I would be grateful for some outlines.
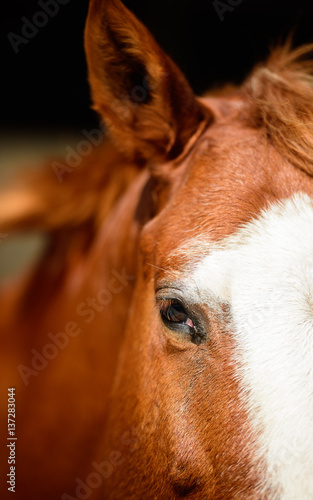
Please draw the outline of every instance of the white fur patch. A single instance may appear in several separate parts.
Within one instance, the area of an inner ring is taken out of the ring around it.
[[[239,376],[246,396],[252,425],[257,432],[260,457],[265,458],[268,468],[268,475],[264,482],[280,491],[277,498],[284,500],[313,500],[313,202],[307,195],[297,194],[293,198],[274,205],[258,218],[239,230],[236,234],[218,243],[204,243],[207,255],[197,266],[189,282],[194,300],[209,301],[212,296],[229,302],[231,309],[242,372]]]

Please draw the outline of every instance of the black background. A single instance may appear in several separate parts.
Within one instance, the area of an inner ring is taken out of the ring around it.
[[[225,12],[223,22],[219,17],[211,0],[125,0],[125,4],[141,19],[154,35],[164,50],[168,52],[185,73],[196,93],[201,93],[210,87],[229,81],[240,82],[255,63],[265,57],[270,45],[284,38],[290,31],[294,32],[295,46],[313,40],[313,0],[287,2],[282,0],[244,0],[230,12]],[[12,0],[4,2],[0,18],[2,67],[0,127],[7,130],[28,129],[43,131],[70,129],[78,131],[99,123],[95,113],[91,111],[83,46],[83,31],[88,8],[88,0],[71,0],[65,5],[61,5],[58,14],[39,30],[37,35],[27,43],[19,45],[19,53],[15,54],[6,34],[12,32],[21,35],[23,15],[31,21],[35,13],[41,9],[37,1]]]

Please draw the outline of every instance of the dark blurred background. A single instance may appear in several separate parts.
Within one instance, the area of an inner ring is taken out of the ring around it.
[[[183,70],[195,91],[201,93],[211,86],[228,81],[241,81],[256,61],[266,57],[269,45],[285,37],[292,30],[296,45],[313,40],[313,0],[223,0],[125,0],[125,4],[147,25],[163,48],[167,51]],[[83,30],[88,7],[88,0],[62,0],[57,14],[49,19],[27,43],[20,42],[17,47],[17,54],[7,36],[10,32],[21,37],[26,17],[30,23],[42,8],[39,0],[12,0],[3,2],[0,21],[2,37],[1,66],[2,97],[0,119],[0,127],[7,129],[32,129],[42,131],[70,129],[78,132],[99,122],[90,108],[89,93],[86,77],[86,70],[83,46]],[[44,24],[44,18],[38,16],[35,20]],[[49,0],[41,0],[44,5]]]
[[[83,136],[81,131],[99,127],[99,119],[91,109],[83,44],[83,31],[88,8],[88,0],[8,0],[3,2],[0,16],[1,42],[0,172],[0,190],[9,179],[24,168],[41,166],[46,158],[64,157],[68,146],[75,148]],[[208,89],[230,81],[238,84],[247,75],[254,64],[266,57],[270,46],[284,39],[292,31],[295,45],[313,41],[313,0],[279,0],[125,0],[125,4],[138,16],[154,35],[158,42],[183,70],[196,93],[200,94]],[[23,235],[4,234],[0,227],[0,280],[9,279],[35,263],[45,243],[44,234]],[[56,190],[60,183],[56,176]],[[41,14],[48,9],[50,14]]]

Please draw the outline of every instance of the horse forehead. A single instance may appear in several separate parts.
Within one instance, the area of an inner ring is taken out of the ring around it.
[[[258,143],[251,136],[249,131],[243,139],[236,128],[229,126],[218,128],[209,132],[173,174],[171,181],[172,185],[171,200],[153,223],[151,229],[160,246],[168,253],[189,235],[196,236],[202,233],[209,233],[212,239],[217,240],[224,237],[233,232],[243,223],[249,220],[252,214],[258,213],[267,202],[273,199],[272,189],[266,191],[265,187],[269,186],[268,177],[274,173],[266,167],[268,162]],[[226,144],[222,139],[227,136]]]
[[[164,254],[169,255],[187,239],[191,241],[195,238],[209,238],[214,241],[219,241],[237,232],[241,227],[260,215],[263,210],[280,200],[286,199],[301,191],[308,194],[312,192],[312,178],[286,161],[272,146],[263,142],[258,133],[235,120],[229,123],[222,120],[208,130],[172,177],[174,179],[170,202],[162,211],[149,229],[153,236],[153,248],[157,240],[160,251],[160,266]]]
[[[246,224],[241,225],[234,233],[217,241],[212,238],[209,231],[193,235],[187,234],[173,250],[166,254],[162,251],[157,252],[157,263],[160,264],[156,279],[160,281],[186,281],[190,289],[196,290],[196,301],[204,300],[207,291],[225,302],[235,299],[240,288],[253,289],[266,295],[277,287],[287,286],[289,293],[295,293],[313,297],[313,279],[313,249],[313,197],[309,197],[306,193],[300,192],[284,200],[274,202]],[[262,286],[256,287],[257,277]]]
[[[200,290],[210,289],[212,293],[226,301],[236,299],[236,294],[230,289],[238,287],[257,288],[259,282],[259,290],[269,292],[276,287],[284,287],[285,296],[289,293],[305,293],[307,284],[313,289],[310,279],[313,271],[313,199],[304,193],[297,193],[284,201],[277,201],[265,209],[255,218],[241,227],[233,234],[217,242],[212,241],[204,235],[197,237],[192,241],[186,242],[175,251],[176,255],[189,255],[187,268],[192,269],[192,278]],[[229,288],[226,292],[226,282]]]

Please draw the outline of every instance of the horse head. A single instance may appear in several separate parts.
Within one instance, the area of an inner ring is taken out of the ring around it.
[[[32,280],[32,291],[44,274],[57,291],[42,311],[45,328],[58,317],[58,326],[73,314],[81,333],[74,348],[67,347],[53,364],[45,383],[51,385],[57,406],[62,404],[56,393],[62,382],[76,390],[69,397],[77,419],[62,478],[58,491],[72,491],[101,498],[224,499],[260,498],[309,499],[313,494],[313,361],[313,263],[313,184],[312,180],[313,120],[312,64],[305,59],[312,47],[291,50],[288,44],[273,51],[267,63],[258,66],[239,88],[197,98],[180,70],[160,48],[150,33],[119,0],[91,0],[85,34],[85,44],[94,108],[101,114],[109,133],[104,147],[57,192],[49,179],[44,196],[35,192],[21,211],[7,222],[8,226],[46,227],[52,236],[52,245]],[[52,408],[48,429],[56,435],[63,419],[55,419],[56,408]],[[80,412],[87,401],[95,413],[81,418]],[[42,374],[33,383],[43,391],[44,379]],[[76,460],[78,436],[84,458]],[[26,292],[29,310],[34,296]]]

